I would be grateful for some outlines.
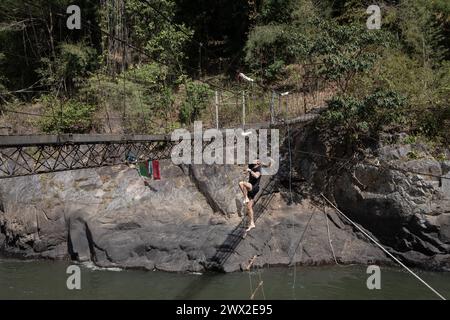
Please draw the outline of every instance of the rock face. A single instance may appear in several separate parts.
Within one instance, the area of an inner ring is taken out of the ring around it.
[[[380,145],[370,151],[371,162],[358,162],[351,166],[325,157],[329,149],[312,129],[293,130],[293,162],[292,188],[288,188],[289,171],[283,158],[274,188],[269,191],[263,187],[271,180],[264,176],[257,206],[268,208],[257,219],[257,228],[245,235],[243,231],[242,197],[237,182],[244,178],[241,166],[175,166],[169,161],[161,161],[162,180],[144,182],[135,169],[124,166],[66,172],[1,180],[0,189],[0,250],[3,254],[34,258],[65,259],[94,262],[97,266],[108,267],[140,268],[152,270],[200,272],[209,269],[219,269],[229,272],[256,266],[302,264],[312,265],[342,263],[390,263],[384,253],[353,228],[341,215],[323,204],[323,199],[316,197],[322,190],[339,208],[370,233],[392,252],[409,264],[425,268],[450,269],[450,180],[401,171],[406,170],[450,177],[450,161],[436,161],[422,146]],[[387,169],[393,165],[400,170]]]
[[[365,152],[372,159],[365,161],[361,161],[349,167],[343,161],[333,160],[313,154],[325,155],[328,150],[325,143],[320,141],[317,134],[307,130],[296,133],[294,154],[297,173],[305,178],[309,184],[318,190],[322,190],[325,183],[329,181],[326,190],[328,196],[335,201],[339,208],[378,239],[381,243],[410,265],[430,269],[450,269],[450,179],[450,161],[438,161],[431,156],[424,145],[381,144]],[[310,154],[296,152],[295,150],[308,150]],[[443,176],[448,178],[437,178]]]
[[[257,221],[257,227],[243,239],[238,239],[237,244],[226,261],[218,267],[211,260],[223,246],[230,234],[238,228],[243,218],[241,207],[242,196],[237,186],[239,180],[243,178],[241,166],[175,166],[164,160],[161,164],[162,172],[162,181],[149,180],[147,186],[136,171],[125,166],[110,167],[93,170],[83,170],[3,180],[0,188],[1,200],[0,224],[1,228],[0,246],[5,254],[34,258],[69,259],[81,261],[92,261],[99,266],[199,272],[211,267],[232,271],[248,268],[250,260],[255,266],[270,265],[286,265],[291,263],[312,264],[334,263],[331,243],[337,259],[343,263],[365,263],[373,261],[388,262],[382,252],[353,232],[351,228],[343,224],[332,210],[328,209],[326,215],[323,210],[307,200],[287,206],[283,191],[277,191],[268,208]]]

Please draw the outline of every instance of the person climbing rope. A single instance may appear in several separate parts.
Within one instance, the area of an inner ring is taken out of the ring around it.
[[[247,232],[254,228],[255,228],[253,206],[255,197],[259,191],[259,185],[261,177],[261,167],[263,166],[262,162],[257,159],[253,163],[249,164],[247,169],[243,173],[249,173],[249,178],[248,182],[242,181],[239,182],[239,186],[244,196],[244,204],[246,204],[249,218],[249,224],[246,230]],[[265,166],[270,166],[271,162],[269,165],[263,165]]]

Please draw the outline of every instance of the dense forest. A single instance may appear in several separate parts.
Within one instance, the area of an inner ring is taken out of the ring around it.
[[[270,103],[275,99],[291,106],[285,113],[298,112],[314,105],[328,107],[319,121],[338,137],[356,142],[368,137],[375,138],[382,132],[405,132],[410,140],[419,139],[438,145],[450,143],[450,52],[449,48],[450,2],[446,0],[403,0],[377,1],[381,11],[381,28],[372,30],[365,25],[370,15],[366,10],[373,1],[341,0],[123,0],[1,0],[0,8],[0,126],[6,134],[69,133],[156,133],[191,124],[196,119],[213,124],[212,108],[219,100],[221,126],[231,125],[239,119],[241,101],[247,99],[249,121],[268,120]],[[80,8],[81,29],[68,29],[67,22],[72,13],[66,10],[73,3]],[[278,92],[292,91],[291,99],[280,100]],[[255,80],[251,84],[236,77],[241,72]]]

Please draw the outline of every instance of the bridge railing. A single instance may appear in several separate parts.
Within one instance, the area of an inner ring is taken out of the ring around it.
[[[54,172],[114,165],[126,163],[132,161],[151,159],[162,159],[169,158],[173,143],[168,135],[50,135],[48,136],[0,136],[0,179],[4,178],[31,175],[42,173]]]
[[[205,127],[212,128],[216,127],[221,128],[246,127],[250,127],[251,124],[268,122],[273,123],[297,118],[309,113],[314,110],[326,106],[326,102],[337,92],[332,84],[325,81],[314,81],[314,85],[297,88],[285,95],[261,89],[254,86],[233,94],[234,93],[216,91],[214,98],[210,101],[209,106],[203,113],[202,121]]]

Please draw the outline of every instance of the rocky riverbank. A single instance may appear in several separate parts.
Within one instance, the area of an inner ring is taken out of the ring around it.
[[[409,265],[425,269],[450,270],[450,149],[443,150],[439,158],[433,157],[430,148],[424,143],[404,143],[406,135],[390,136],[385,137],[388,142],[379,142],[360,152],[364,153],[364,160],[337,159],[322,156],[330,153],[330,146],[319,138],[320,134],[309,127],[304,130],[298,130],[294,135],[295,144],[293,154],[296,173],[306,180],[311,193],[322,191],[337,204],[340,209],[369,232],[390,251]]]
[[[200,272],[213,267],[218,268],[211,261],[243,219],[241,205],[242,197],[236,183],[243,178],[241,166],[175,166],[169,161],[161,161],[162,181],[150,180],[146,185],[135,169],[123,166],[74,171],[2,180],[0,186],[0,246],[3,254],[32,258],[67,259],[92,262],[101,267],[138,268],[179,272]],[[304,130],[294,131],[294,148],[293,203],[287,203],[290,196],[287,186],[287,167],[283,163],[274,197],[257,222],[257,227],[241,240],[220,268],[227,272],[245,269],[251,261],[256,266],[300,264],[309,265],[343,263],[391,263],[384,253],[357,232],[332,209],[323,205],[315,195],[325,181],[331,181],[333,188],[326,188],[327,195],[335,201],[340,208],[393,252],[411,265],[429,269],[450,269],[450,180],[441,179],[380,168],[362,163],[355,165],[352,170],[329,171],[337,165],[326,158],[304,154],[301,149],[325,155],[327,148]],[[424,149],[424,159],[408,160],[408,147],[401,145],[379,146],[371,161],[384,162],[417,171],[449,176],[450,162],[434,160]]]

